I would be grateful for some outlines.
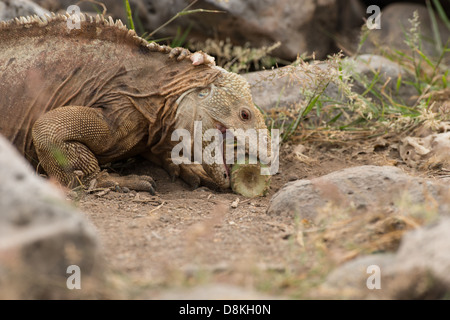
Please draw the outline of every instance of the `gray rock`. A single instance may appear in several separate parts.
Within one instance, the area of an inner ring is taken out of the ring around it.
[[[249,82],[254,102],[260,108],[267,111],[273,108],[280,107],[280,108],[297,106],[306,99],[305,93],[305,89],[312,91],[316,88],[319,81],[319,74],[327,71],[327,65],[324,63],[319,63],[308,70],[298,67],[290,66],[269,70],[247,73],[242,76]],[[331,82],[323,94],[337,100],[343,100],[337,86]]]
[[[434,277],[438,279],[450,289],[450,218],[442,218],[440,221],[432,225],[412,231],[407,233],[403,238],[395,259],[395,265],[394,272],[401,273],[410,272],[415,269],[419,269],[431,271]]]
[[[356,29],[360,30],[363,19],[366,15],[366,8],[363,3],[359,0],[337,0],[339,22],[335,31],[340,34],[351,32],[352,30]]]
[[[49,12],[41,7],[30,0],[0,0],[0,21],[12,19],[16,17],[23,16],[35,15],[42,16]]]
[[[342,299],[343,298],[361,298],[371,295],[374,289],[369,289],[367,285],[368,278],[373,274],[373,270],[370,269],[371,266],[375,266],[379,267],[380,273],[380,278],[381,290],[384,286],[384,273],[387,268],[393,264],[395,255],[391,253],[384,254],[377,254],[359,257],[354,260],[350,261],[335,269],[327,276],[326,280],[320,287],[318,295],[333,297]]]
[[[363,75],[370,76],[373,72],[371,71],[380,71],[381,76],[383,76],[383,80],[387,80],[389,77],[395,79],[400,75],[405,76],[406,74],[405,70],[398,64],[384,57],[376,55],[370,54],[364,54],[356,57],[356,61],[360,63],[357,71]]]
[[[326,202],[315,188],[313,182],[310,180],[298,180],[300,181],[291,182],[286,185],[271,198],[267,213],[270,215],[279,215],[297,217],[309,219],[313,219],[317,213],[317,209],[325,206]]]
[[[389,166],[362,166],[343,169],[312,180],[301,180],[288,183],[272,197],[267,211],[268,215],[280,215],[311,219],[316,217],[318,210],[330,202],[339,208],[353,208],[360,213],[372,208],[396,210],[396,204],[400,197],[406,194],[411,204],[428,204],[432,206],[438,204],[437,211],[442,214],[449,213],[449,206],[442,198],[449,189],[450,186],[433,181],[407,175],[398,168]]]
[[[0,136],[0,273],[0,297],[8,298],[12,291],[17,290],[16,294],[20,298],[44,298],[64,295],[71,290],[66,289],[67,269],[71,264],[79,266],[85,280],[99,270],[99,243],[93,226],[72,206],[66,201],[62,191],[34,174],[30,166],[9,143],[4,137]]]
[[[303,93],[303,88],[315,88],[319,80],[319,74],[327,69],[326,63],[318,63],[314,69],[306,72],[303,68],[290,66],[269,70],[248,73],[243,75],[250,84],[253,97],[255,104],[266,111],[276,107],[282,108],[295,106],[306,99]],[[418,93],[412,86],[401,85],[398,91],[396,87],[399,76],[405,81],[411,80],[411,76],[399,65],[381,56],[365,54],[354,58],[348,58],[350,63],[345,65],[351,66],[353,68],[345,71],[355,79],[353,91],[360,94],[366,90],[361,81],[369,85],[377,72],[379,75],[379,80],[374,89],[380,89],[390,77],[390,81],[385,88],[386,92],[398,101],[403,102],[407,105],[412,105],[415,101],[410,98]],[[346,98],[340,93],[337,85],[331,82],[325,91],[324,95],[342,103],[346,103]]]
[[[403,237],[400,247],[395,255],[391,253],[372,255],[358,258],[353,261],[348,262],[331,272],[324,283],[320,287],[316,295],[330,298],[385,299],[443,299],[450,291],[450,236],[448,230],[450,230],[450,218],[444,217],[437,222],[431,225],[407,232]],[[367,268],[371,265],[378,266],[380,271],[380,289],[369,289],[366,284],[371,273],[367,273]]]
[[[365,54],[355,57],[357,64],[353,74],[361,78],[366,84],[366,88],[359,79],[355,82],[354,91],[357,93],[361,94],[365,91],[367,86],[371,83],[377,73],[378,75],[379,79],[374,88],[380,92],[383,85],[385,92],[395,100],[403,103],[406,105],[413,105],[417,99],[413,99],[417,94],[417,90],[411,85],[405,85],[406,81],[414,82],[414,77],[399,65],[399,64],[381,56],[370,54]],[[397,82],[400,76],[401,77],[402,83],[397,91]],[[375,97],[369,93],[368,97],[370,97],[375,101],[376,101]],[[388,84],[384,86],[386,82]]]
[[[327,56],[333,44],[333,40],[325,34],[334,30],[338,24],[337,5],[336,0],[315,1],[311,0],[298,1],[292,0],[284,0],[280,1],[266,0],[262,1],[258,0],[244,1],[234,0],[226,1],[204,0],[204,4],[227,12],[227,14],[206,16],[199,21],[198,17],[193,16],[197,24],[204,24],[202,29],[209,32],[209,37],[213,37],[213,32],[217,32],[221,39],[229,38],[235,43],[242,45],[248,42],[254,47],[269,46],[276,42],[281,41],[281,47],[275,50],[273,54],[284,59],[293,60],[300,54],[306,52],[310,54],[314,51],[319,59]],[[198,7],[204,6],[200,0]]]

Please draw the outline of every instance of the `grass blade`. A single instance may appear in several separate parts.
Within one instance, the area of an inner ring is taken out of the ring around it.
[[[131,30],[135,30],[135,26],[133,20],[132,12],[131,7],[129,3],[129,0],[124,0],[124,3],[127,14],[127,18],[129,26],[129,27]]]
[[[416,51],[422,58],[431,68],[435,69],[435,64],[432,62],[431,61],[423,52],[418,49],[416,49]]]
[[[339,114],[334,117],[329,121],[328,122],[329,126],[331,124],[333,124],[341,117],[343,113],[341,111]]]
[[[433,3],[436,8],[438,14],[441,19],[449,30],[450,30],[450,21],[445,12],[445,11],[440,3],[440,1],[438,0],[433,0]]]
[[[426,4],[431,22],[432,29],[436,47],[438,52],[442,52],[442,43],[438,26],[436,17],[433,9],[431,5],[429,0],[426,0]]]
[[[178,18],[182,16],[190,14],[203,12],[204,13],[221,13],[224,11],[211,10],[201,9],[187,10],[199,1],[195,0],[191,3],[181,11],[179,12],[174,16],[162,25],[149,34],[149,37],[151,37],[156,33]]]

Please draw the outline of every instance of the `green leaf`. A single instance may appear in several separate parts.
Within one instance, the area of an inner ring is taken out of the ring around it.
[[[196,13],[224,13],[224,11],[212,10],[201,9],[187,10],[189,8],[197,2],[198,1],[194,1],[181,11],[179,12],[162,25],[150,33],[150,37],[152,36],[159,31],[178,18],[185,15]]]
[[[431,22],[432,29],[436,47],[437,47],[437,51],[440,52],[442,51],[442,43],[438,26],[436,17],[433,9],[431,5],[429,0],[427,0],[426,3]]]
[[[434,69],[435,68],[435,64],[421,51],[418,49],[416,49],[416,51],[428,65]]]
[[[133,21],[132,10],[131,12],[131,7],[128,0],[124,0],[124,3],[127,14],[128,24],[129,22],[129,27],[131,30],[135,30],[135,26]]]
[[[320,94],[315,96],[304,110],[301,115],[301,117],[305,117],[313,108],[320,96]]]
[[[332,124],[336,122],[342,115],[344,113],[340,112],[339,114],[334,117],[329,121],[328,120],[328,124]]]
[[[402,81],[402,77],[400,73],[398,76],[398,77],[396,85],[396,93],[398,94]]]
[[[177,34],[176,36],[173,40],[170,45],[172,47],[179,47],[183,46],[186,41],[186,39],[192,27],[192,24],[190,24],[188,28],[181,34],[181,29],[179,26],[177,29]]]

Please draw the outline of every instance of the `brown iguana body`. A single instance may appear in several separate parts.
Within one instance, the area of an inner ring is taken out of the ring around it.
[[[200,173],[174,167],[167,158],[173,143],[170,142],[171,134],[178,125],[177,112],[177,100],[182,94],[198,88],[205,88],[214,83],[219,87],[222,80],[226,87],[229,83],[222,69],[205,64],[194,66],[186,51],[150,44],[122,25],[120,21],[115,23],[99,17],[81,22],[81,29],[68,29],[66,16],[55,16],[45,20],[38,18],[28,18],[0,24],[0,133],[4,135],[35,165],[40,163],[47,173],[67,185],[73,185],[80,172],[82,181],[87,182],[98,176],[100,170],[99,165],[145,152],[155,158],[173,175],[191,179]],[[242,126],[232,119],[230,110],[219,112],[220,106],[210,114],[223,114],[223,119],[211,119],[227,127],[265,128],[260,113],[253,107],[247,88],[237,88],[236,93],[232,92],[226,104],[245,105],[254,115],[251,123],[247,122]],[[136,182],[104,176],[105,185],[117,183],[136,189],[151,189],[151,179],[144,177]],[[226,88],[223,92],[231,91]]]

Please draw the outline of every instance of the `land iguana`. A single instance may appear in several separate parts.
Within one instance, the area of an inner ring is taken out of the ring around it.
[[[169,153],[177,142],[171,141],[171,133],[179,127],[194,132],[194,121],[201,121],[203,132],[214,127],[224,133],[226,129],[266,129],[262,114],[253,104],[248,83],[240,76],[215,66],[212,58],[203,52],[192,53],[185,49],[169,47],[147,42],[117,20],[81,15],[79,28],[70,29],[67,22],[71,15],[53,15],[51,16],[22,18],[0,23],[0,133],[7,137],[31,163],[44,169],[46,173],[64,185],[71,187],[80,184],[89,185],[93,180],[100,187],[119,186],[154,193],[154,180],[148,176],[117,176],[100,170],[100,165],[142,154],[166,169],[172,178],[180,177],[193,187],[212,183],[223,189],[230,188],[230,164],[174,164]]]

